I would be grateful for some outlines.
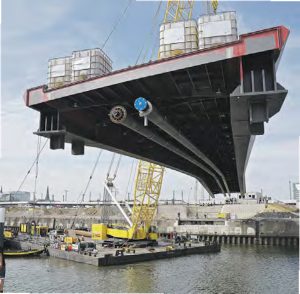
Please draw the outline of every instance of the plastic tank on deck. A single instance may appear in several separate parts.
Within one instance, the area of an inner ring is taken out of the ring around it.
[[[50,59],[48,62],[48,87],[51,88],[55,88],[63,86],[71,82],[71,57],[67,56],[69,57],[65,57]]]
[[[90,49],[77,51],[73,51],[72,56],[72,75],[71,80],[72,82],[77,81],[82,81],[94,77],[103,75],[112,71],[112,62],[110,58],[100,49],[96,48],[97,49]]]
[[[199,45],[199,49],[211,48],[212,47],[226,43],[236,41],[238,38],[237,28],[236,13],[234,12],[224,12],[216,14],[200,16],[198,20]]]
[[[194,20],[189,20],[187,21],[183,21],[171,23],[165,23],[160,26],[160,38],[159,57],[164,58],[178,55],[198,50],[198,39],[197,22]]]

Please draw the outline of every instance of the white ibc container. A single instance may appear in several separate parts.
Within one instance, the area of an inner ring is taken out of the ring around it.
[[[215,46],[230,42],[236,41],[238,38],[237,28],[236,13],[231,11],[229,12],[224,12],[216,14],[210,15],[204,15],[198,18],[198,39],[199,49],[209,48]]]
[[[108,56],[99,48],[91,49],[77,51],[73,51],[72,56],[72,70],[71,81],[73,82],[78,81],[82,81],[91,78],[103,75],[112,71],[112,62]]]
[[[48,87],[51,88],[55,88],[60,87],[67,84],[71,82],[71,57],[60,57],[62,58],[58,58],[50,59],[48,62]]]
[[[197,22],[194,20],[185,21],[170,23],[165,23],[160,26],[160,43],[159,52],[160,58],[163,58],[182,54],[198,50],[198,37]]]

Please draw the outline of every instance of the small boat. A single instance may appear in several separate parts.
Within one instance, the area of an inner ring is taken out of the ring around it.
[[[33,249],[31,250],[10,250],[4,251],[4,256],[7,257],[21,257],[36,256],[40,255],[46,251],[43,249]]]

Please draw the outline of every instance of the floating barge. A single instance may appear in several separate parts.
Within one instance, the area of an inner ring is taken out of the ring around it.
[[[97,266],[122,265],[155,260],[185,256],[196,254],[212,253],[216,253],[220,252],[221,248],[219,244],[215,243],[213,244],[205,245],[201,244],[192,244],[191,247],[179,247],[172,250],[166,251],[166,247],[156,247],[155,251],[151,252],[146,248],[136,248],[134,253],[124,253],[124,255],[115,256],[116,250],[115,248],[104,248],[98,252],[98,256],[94,256],[84,255],[77,252],[64,251],[57,249],[49,248],[49,252],[50,256],[63,259]]]

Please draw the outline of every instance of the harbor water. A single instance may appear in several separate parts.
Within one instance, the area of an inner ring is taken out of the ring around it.
[[[94,266],[76,263],[49,257],[44,257],[13,259],[7,259],[7,271],[4,292],[56,292],[62,293],[79,292],[142,292],[179,293],[210,293],[215,294],[224,293],[270,293],[293,294],[299,293],[298,286],[299,255],[297,249],[282,247],[260,246],[239,246],[223,245],[220,253],[200,255],[194,255],[185,257],[154,261],[129,265],[98,268]]]

